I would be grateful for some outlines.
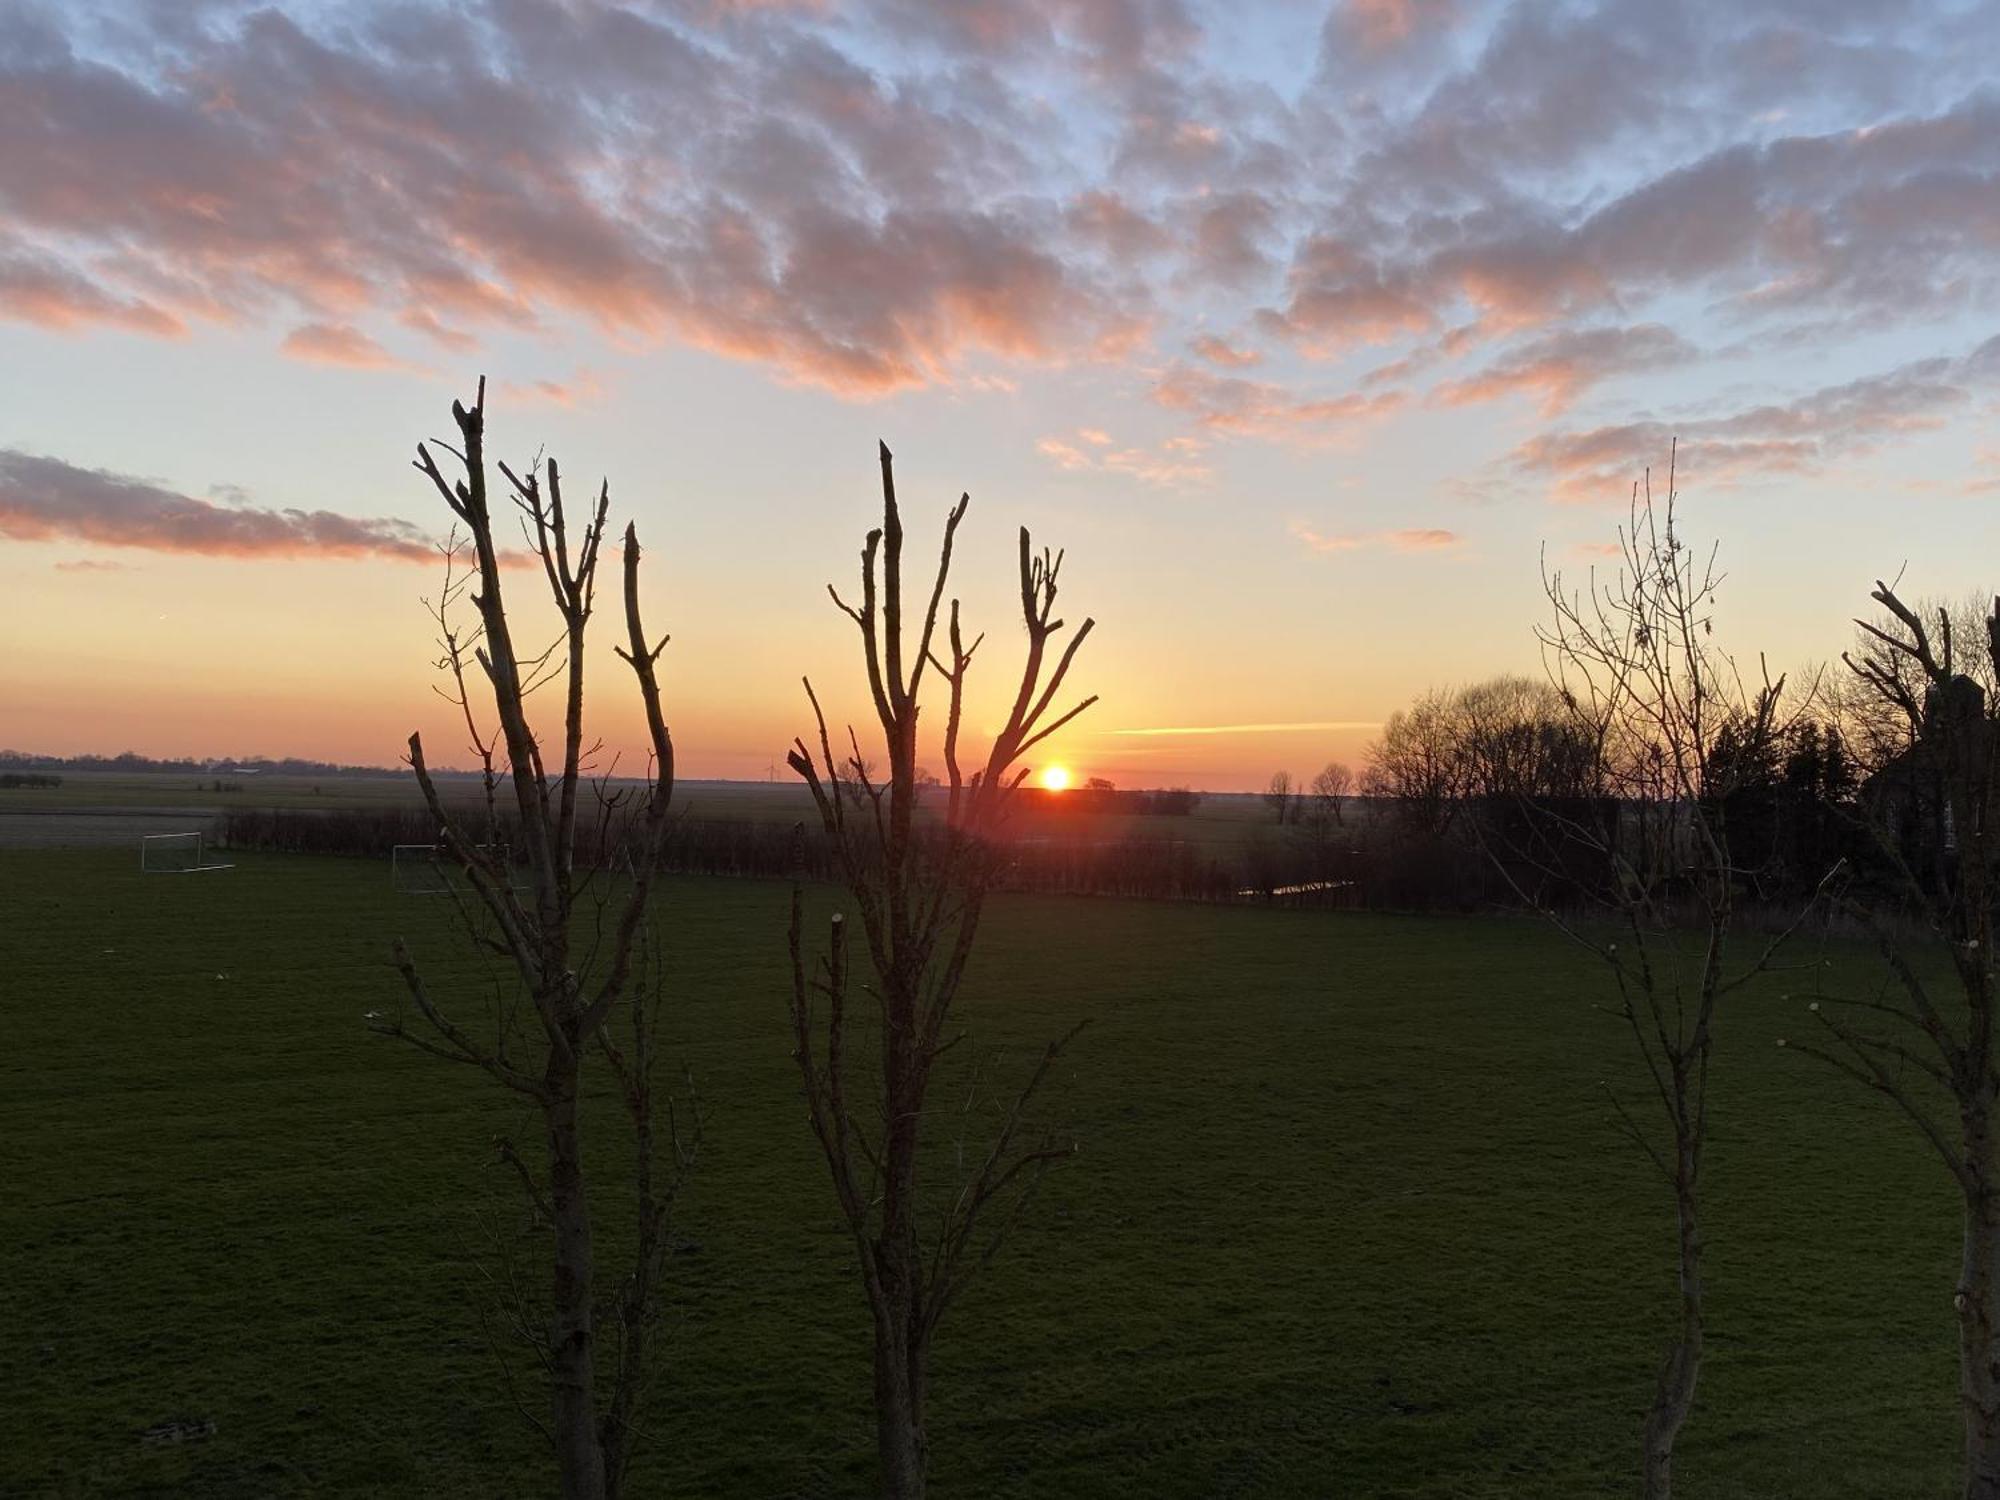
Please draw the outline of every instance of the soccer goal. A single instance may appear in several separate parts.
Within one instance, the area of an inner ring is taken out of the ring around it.
[[[391,848],[392,888],[400,894],[442,894],[467,887],[464,875],[457,861],[443,844],[397,844]],[[478,850],[504,868],[511,868],[510,849],[504,845],[479,845]],[[511,883],[520,888],[519,878],[511,878]]]
[[[140,840],[141,873],[202,873],[233,869],[232,863],[213,863],[208,860],[203,836],[200,831],[142,836]]]

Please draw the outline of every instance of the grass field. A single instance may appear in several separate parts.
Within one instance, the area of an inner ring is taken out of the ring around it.
[[[1551,1497],[1626,1494],[1671,1282],[1667,1202],[1611,1128],[1598,1080],[1632,1078],[1623,1037],[1591,1008],[1596,974],[1534,924],[1026,899],[998,903],[963,1012],[982,1048],[1033,1042],[1092,1016],[1054,1099],[1085,1145],[942,1334],[932,1425],[938,1495]],[[435,972],[451,950],[437,903],[392,895],[382,864],[248,856],[227,875],[146,879],[123,852],[0,852],[0,1165],[6,1205],[0,1240],[0,1494],[171,1495],[546,1495],[549,1471],[496,1384],[476,1314],[477,1209],[504,1200],[489,1142],[523,1123],[484,1079],[365,1033],[361,1012],[395,1003],[386,940],[404,931]],[[1745,992],[1720,1039],[1710,1171],[1712,1346],[1678,1472],[1686,1497],[1947,1496],[1955,1473],[1955,1193],[1886,1108],[1771,1044],[1797,1017],[1775,993]],[[864,1312],[793,1083],[783,1016],[782,886],[681,880],[661,902],[673,953],[673,1034],[710,1104],[708,1151],[680,1211],[671,1357],[653,1399],[637,1494],[780,1496],[865,1494],[871,1470]]]

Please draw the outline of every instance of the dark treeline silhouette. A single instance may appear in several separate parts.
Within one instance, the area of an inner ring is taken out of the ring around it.
[[[1101,812],[1168,818],[1186,816],[1174,804],[1197,793],[1121,791],[1095,802],[1087,790],[1032,797],[1038,814],[1011,839],[998,890],[1224,903],[1244,902],[1392,911],[1465,912],[1523,907],[1522,888],[1556,904],[1602,880],[1601,859],[1582,847],[1550,843],[1551,812],[1582,819],[1590,798],[1457,785],[1398,793],[1375,772],[1370,795],[1352,798],[1342,819],[1301,815],[1282,825],[1260,825],[1240,843],[1205,842],[1158,833],[1105,829]],[[1919,840],[1932,820],[1898,810],[1927,796],[1924,783],[1893,767],[1867,779],[1833,727],[1808,720],[1765,748],[1762,764],[1737,776],[1728,800],[1751,904],[1781,904],[1842,857],[1860,880],[1881,864],[1860,821],[1864,790],[1877,794],[1907,840]],[[438,832],[424,808],[283,809],[251,806],[226,810],[217,835],[230,848],[385,858],[393,844],[435,844]],[[665,872],[786,880],[799,866],[810,881],[832,878],[830,853],[812,831],[799,846],[787,822],[745,818],[680,816],[674,820],[662,854]],[[580,827],[578,859],[599,858]]]
[[[1399,852],[1387,863],[1400,890],[1371,892],[1366,904],[1435,907],[1563,905],[1579,894],[1605,889],[1621,829],[1632,823],[1613,754],[1598,744],[1588,722],[1554,685],[1525,678],[1499,678],[1460,690],[1432,690],[1388,720],[1362,783],[1379,815],[1369,820],[1375,841],[1388,840]],[[1906,802],[1919,794],[1894,747],[1857,752],[1837,704],[1801,709],[1779,726],[1761,729],[1720,714],[1704,756],[1705,806],[1720,814],[1729,828],[1734,877],[1750,906],[1789,907],[1812,892],[1830,868],[1843,864],[1850,881],[1869,882],[1887,872],[1866,825],[1888,796]],[[1584,828],[1609,834],[1609,848],[1565,833]]]
[[[348,765],[296,757],[275,758],[262,756],[151,757],[128,751],[113,755],[85,754],[70,756],[47,755],[11,749],[0,749],[0,768],[19,770],[138,773],[212,773],[219,769],[275,775],[304,776],[375,776],[407,774],[407,769],[370,765]],[[443,772],[446,776],[470,773]]]
[[[1107,841],[1079,834],[1021,840],[1010,844],[995,888],[1011,891],[1119,896],[1150,899],[1225,901],[1239,898],[1246,872],[1217,851],[1189,841],[1134,835]],[[228,809],[219,822],[218,838],[225,847],[293,853],[387,858],[392,846],[437,844],[439,830],[424,808],[343,809],[324,811],[249,807]],[[782,879],[799,872],[810,881],[829,880],[835,873],[831,848],[811,828],[798,840],[791,825],[773,821],[680,817],[671,822],[661,855],[664,873]],[[594,831],[578,826],[576,856],[580,864],[600,864],[610,851],[597,848]],[[495,829],[496,842],[513,842],[510,820],[502,815]]]
[[[1201,795],[1185,787],[1145,790],[1122,790],[1103,778],[1091,778],[1082,787],[1060,793],[1028,788],[1022,788],[1024,801],[1052,816],[1083,814],[1106,814],[1160,817],[1186,817],[1194,813],[1201,801]]]

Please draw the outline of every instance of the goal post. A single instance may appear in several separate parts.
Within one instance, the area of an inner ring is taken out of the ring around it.
[[[140,836],[140,872],[150,874],[205,873],[232,869],[234,864],[209,862],[203,835],[200,831]]]

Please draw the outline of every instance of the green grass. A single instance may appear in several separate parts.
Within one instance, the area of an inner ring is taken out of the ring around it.
[[[946,1321],[931,1421],[939,1495],[1557,1497],[1625,1493],[1672,1285],[1667,1201],[1611,1126],[1598,1080],[1635,1080],[1589,964],[1533,924],[1026,899],[997,902],[963,1014],[981,1049],[1020,1048],[1091,1016],[1051,1099],[1084,1142],[993,1271]],[[0,1235],[0,1493],[192,1496],[550,1493],[537,1443],[499,1391],[477,1316],[478,1211],[506,1201],[489,1142],[525,1122],[485,1079],[364,1032],[361,1013],[396,1001],[385,940],[404,930],[440,976],[452,951],[438,904],[391,894],[384,865],[249,856],[230,874],[149,880],[122,853],[0,853],[0,1161],[6,1208]],[[1720,1041],[1709,1187],[1712,1347],[1677,1469],[1686,1497],[1950,1494],[1957,1442],[1952,1311],[1957,1215],[1949,1181],[1886,1108],[1771,1042],[1798,1018],[1775,993],[1745,993]],[[864,1314],[786,1053],[781,886],[682,880],[662,902],[672,953],[674,1054],[692,1065],[710,1108],[708,1150],[679,1213],[671,1351],[650,1405],[641,1495],[861,1495],[872,1473]],[[141,1433],[176,1419],[215,1426],[194,1442],[147,1443]]]

